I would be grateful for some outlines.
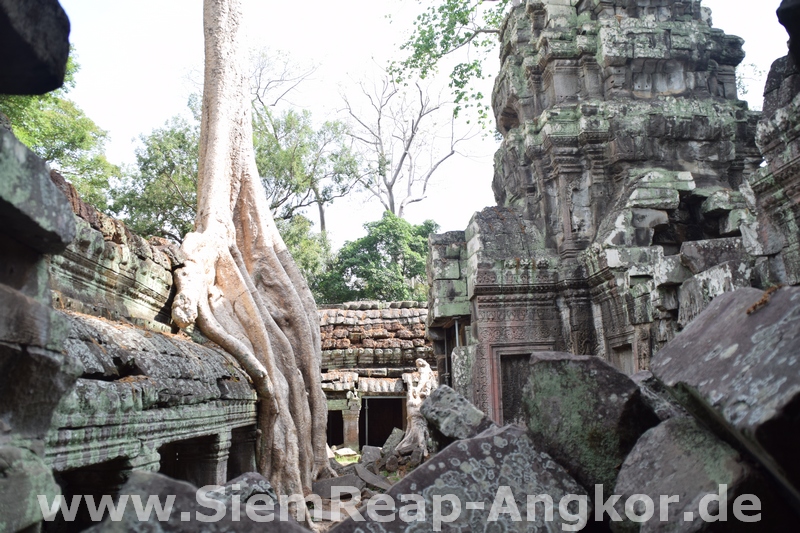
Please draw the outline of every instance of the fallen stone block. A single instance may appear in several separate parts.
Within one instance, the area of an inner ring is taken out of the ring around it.
[[[61,490],[56,482],[50,469],[37,455],[25,449],[3,445],[0,449],[0,531],[20,531],[42,521],[43,517],[38,502],[39,495],[44,496],[48,502],[53,502],[57,495],[61,494]]]
[[[689,415],[677,402],[666,389],[653,375],[650,371],[645,370],[636,373],[631,376],[631,380],[639,387],[643,400],[651,409],[661,421],[676,417],[687,417]]]
[[[779,480],[800,510],[800,463],[797,459],[797,444],[800,440],[800,341],[800,287],[765,291],[747,288],[719,296],[675,338],[653,357],[651,368],[653,374],[666,385],[685,408],[708,423],[716,431],[741,443]]]
[[[397,446],[402,440],[405,434],[403,430],[398,428],[394,428],[382,447],[381,452],[384,457],[386,457],[392,454]]]
[[[388,490],[392,487],[392,483],[388,481],[385,477],[370,472],[363,466],[358,463],[355,467],[355,473],[369,486],[383,490]]]
[[[198,489],[189,483],[173,479],[158,473],[134,471],[120,490],[120,498],[127,494],[128,500],[123,513],[119,520],[113,521],[107,512],[104,521],[86,530],[92,533],[146,533],[157,532],[162,533],[195,532],[212,533],[253,531],[256,523],[260,521],[269,522],[269,532],[298,533],[309,531],[296,523],[290,513],[288,521],[281,519],[281,511],[278,505],[274,505],[272,510],[256,510],[251,507],[260,506],[269,507],[270,497],[264,494],[254,494],[249,515],[245,500],[242,500],[237,509],[204,495],[199,496],[203,504],[198,502]],[[172,507],[166,519],[162,519],[153,511],[148,520],[140,521],[136,508],[131,500],[134,495],[140,498],[143,506],[153,494],[160,498],[161,505],[165,504],[169,496],[174,496]],[[212,505],[221,505],[224,514]]]
[[[639,440],[622,465],[613,493],[609,490],[604,490],[604,501],[612,494],[620,496],[609,513],[611,528],[616,533],[654,532],[747,531],[782,531],[791,529],[790,525],[794,519],[789,508],[768,486],[758,471],[746,463],[738,452],[698,424],[693,418],[671,418],[647,431]],[[749,506],[754,500],[744,495],[754,495],[760,500],[760,511],[741,512],[742,505]],[[634,522],[647,514],[643,495],[652,501],[653,516],[642,523]],[[740,521],[741,515],[747,520],[759,512],[761,517],[757,524]],[[708,519],[725,516],[725,524]],[[666,502],[662,497],[669,498],[679,497],[672,502]]]
[[[591,517],[591,504],[585,490],[547,454],[537,450],[522,428],[514,425],[501,428],[491,428],[474,437],[454,442],[393,486],[384,496],[394,501],[395,510],[388,512],[384,506],[379,513],[377,507],[369,515],[370,503],[362,505],[364,522],[349,518],[334,528],[335,533],[362,531],[402,532],[411,531],[519,531],[522,523],[527,531],[561,531],[563,525],[580,523],[578,516],[580,505],[586,518]],[[546,512],[544,503],[528,504],[536,496],[551,499],[553,515],[551,521],[545,521]],[[559,513],[559,503],[566,497],[564,504],[569,513]],[[493,508],[496,512],[496,522],[489,521]],[[417,522],[413,518],[424,512],[424,520]]]
[[[345,487],[356,487],[359,491],[366,486],[365,482],[356,474],[349,474],[337,477],[319,480],[313,483],[312,488],[312,492],[324,499],[332,499],[335,487],[342,489]]]
[[[3,71],[0,77],[0,94],[40,94],[57,89],[63,84],[69,52],[69,42],[70,22],[65,12],[57,0],[32,0],[24,2],[1,0],[0,5],[0,62],[3,66]]]
[[[638,386],[628,377],[597,357],[554,352],[534,352],[531,357],[529,379],[523,393],[528,431],[537,448],[549,454],[585,487],[591,488],[597,484],[613,487],[619,466],[644,431],[658,424],[659,420],[643,399]]]
[[[365,465],[367,465],[376,461],[380,460],[381,456],[381,448],[374,446],[365,445],[361,449],[361,458],[360,462]]]
[[[427,422],[446,438],[459,440],[472,437],[485,430],[497,426],[486,415],[461,395],[447,385],[441,385],[434,390],[422,404],[421,411]]]

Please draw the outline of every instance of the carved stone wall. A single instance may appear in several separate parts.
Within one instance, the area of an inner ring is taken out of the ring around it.
[[[794,174],[777,154],[768,168],[759,170],[762,158],[756,143],[756,129],[761,149],[773,142],[775,155],[792,142],[793,130],[777,123],[784,115],[777,113],[772,129],[736,95],[735,68],[743,58],[742,40],[711,27],[711,13],[697,1],[528,0],[513,8],[501,29],[501,69],[495,84],[493,107],[503,141],[496,155],[493,189],[497,205],[475,214],[466,230],[430,238],[431,313],[427,316],[431,339],[446,339],[453,384],[498,423],[514,417],[503,410],[503,397],[514,398],[503,386],[515,387],[508,374],[519,354],[552,349],[600,356],[628,374],[649,368],[651,357],[706,307],[715,296],[739,287],[792,283],[798,238]],[[773,74],[771,84],[787,106],[786,93]],[[798,83],[788,70],[782,84]]]

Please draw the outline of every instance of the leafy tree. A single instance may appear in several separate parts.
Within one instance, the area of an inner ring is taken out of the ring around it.
[[[450,71],[450,87],[454,92],[455,114],[463,109],[475,107],[481,121],[485,124],[488,117],[488,107],[481,103],[484,96],[474,85],[475,81],[487,77],[483,70],[483,61],[498,43],[499,30],[508,7],[512,4],[510,0],[435,0],[415,21],[412,36],[399,48],[408,55],[403,60],[393,63],[390,71],[399,79],[406,79],[413,74],[423,79],[436,72],[443,59],[460,50],[467,51]]]
[[[414,225],[386,210],[381,220],[364,224],[368,235],[354,241],[346,242],[321,280],[318,289],[321,301],[325,303],[375,299],[388,301],[407,300],[411,299],[421,301],[427,299],[426,286],[423,282],[425,275],[428,236],[438,230],[438,225],[430,219],[419,225]]]
[[[279,114],[255,100],[253,110],[254,145],[258,170],[268,195],[271,210],[276,219],[290,220],[301,208],[316,205],[319,215],[321,233],[326,233],[325,208],[338,198],[348,195],[358,183],[360,168],[359,159],[351,148],[344,124],[337,121],[324,123],[318,130],[314,128],[310,112],[289,110]]]
[[[329,242],[325,234],[313,232],[311,220],[301,214],[297,214],[288,220],[280,219],[275,220],[279,232],[296,263],[310,287],[316,299],[321,297],[318,291],[318,285],[331,259],[331,250]]]
[[[16,137],[73,183],[84,200],[102,210],[106,210],[108,206],[107,192],[110,178],[121,174],[120,169],[108,161],[103,153],[108,134],[98,126],[66,96],[75,85],[75,74],[80,70],[72,49],[68,62],[64,85],[60,89],[41,95],[20,96],[16,95],[0,95],[0,112],[8,117]]]
[[[112,210],[136,233],[146,236],[159,236],[181,242],[186,234],[192,230],[196,213],[197,167],[199,139],[199,124],[177,116],[171,119],[161,128],[155,130],[149,135],[140,137],[143,146],[136,148],[137,170],[125,176],[112,192],[113,200]]]

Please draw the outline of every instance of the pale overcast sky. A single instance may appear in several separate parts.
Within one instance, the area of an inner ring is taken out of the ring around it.
[[[107,153],[113,163],[132,163],[136,137],[161,126],[173,115],[186,112],[187,95],[198,90],[189,77],[201,70],[203,57],[201,0],[60,0],[72,24],[71,41],[76,47],[81,68],[71,98],[98,124],[111,133]],[[397,56],[395,50],[420,6],[415,0],[373,0],[278,2],[266,0],[243,0],[250,46],[289,51],[298,62],[312,62],[320,66],[315,74],[292,98],[293,104],[310,109],[318,120],[329,118],[340,108],[339,91],[354,79]],[[449,161],[443,166],[428,200],[410,207],[406,218],[416,223],[428,218],[436,220],[444,231],[464,229],[473,212],[494,204],[491,188],[494,141],[490,138],[472,142],[467,149],[470,157]],[[712,8],[714,26],[745,39],[746,63],[754,63],[766,73],[772,61],[785,54],[787,36],[774,15],[780,0],[704,0],[703,5]],[[334,203],[327,216],[335,246],[363,234],[362,223],[379,218],[382,210],[378,203],[361,200]],[[761,88],[751,89],[746,98],[753,103],[761,101]],[[309,218],[316,220],[315,212],[309,212]]]

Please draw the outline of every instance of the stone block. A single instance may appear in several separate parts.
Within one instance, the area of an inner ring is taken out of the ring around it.
[[[352,474],[348,474],[337,477],[318,480],[312,484],[312,492],[324,499],[331,500],[335,487],[356,487],[359,491],[365,487],[366,483],[358,475]],[[343,489],[338,489],[343,492]]]
[[[780,531],[792,529],[795,520],[785,504],[764,482],[757,470],[747,464],[739,453],[690,418],[672,418],[649,430],[641,437],[622,465],[613,494],[621,496],[614,508],[621,521],[611,520],[614,533],[659,532],[753,531]],[[643,524],[630,521],[624,509],[625,502],[635,494],[648,496],[654,503],[654,516]],[[732,512],[737,498],[743,495],[755,495],[761,502],[760,517],[757,526],[739,521]],[[713,500],[706,506],[700,502],[709,495],[721,495],[726,499],[724,512],[727,518],[722,528],[719,522],[704,521],[700,509],[712,516],[718,516],[721,510],[719,502]],[[679,501],[662,506],[661,495],[678,496]]]
[[[632,375],[631,380],[639,387],[643,400],[661,421],[676,417],[685,417],[689,415],[677,402],[666,389],[661,382],[656,379],[650,371],[642,370]]]
[[[724,189],[716,191],[709,195],[701,205],[701,212],[704,216],[713,217],[718,217],[735,209],[746,209],[745,199],[742,193],[728,189]]]
[[[72,210],[68,201],[52,182],[45,162],[26,147],[8,130],[0,127],[0,226],[7,235],[43,253],[57,253],[63,251],[76,236],[76,228]]]
[[[495,425],[486,415],[461,395],[447,385],[439,385],[422,404],[421,411],[427,422],[446,438],[459,440],[472,437]]]
[[[42,521],[43,517],[39,505],[37,497],[44,496],[48,502],[53,502],[57,495],[61,494],[61,489],[56,482],[50,469],[38,456],[26,449],[8,446],[1,446],[0,451],[0,531],[6,531],[10,532],[21,531]]]
[[[784,288],[769,292],[747,288],[720,295],[676,337],[654,356],[651,369],[654,375],[665,384],[686,409],[711,424],[717,430],[745,446],[783,485],[794,500],[796,507],[800,506],[800,464],[797,460],[795,443],[800,442],[800,373],[800,288]]]
[[[616,479],[617,469],[642,433],[660,421],[642,398],[640,390],[632,380],[599,358],[554,352],[534,352],[531,357],[529,379],[523,394],[528,432],[537,448],[550,454],[585,488],[600,484],[611,487]]]
[[[740,237],[716,239],[684,242],[681,246],[680,255],[682,263],[694,274],[705,271],[713,266],[729,261],[733,261],[748,264],[749,260]]]
[[[371,472],[361,464],[357,464],[355,467],[355,474],[369,486],[373,488],[385,491],[390,489],[392,487],[392,483],[388,481],[385,477],[375,474]]]
[[[401,508],[407,504],[400,501],[400,495],[418,494],[423,498],[425,521],[406,523],[396,511],[395,519],[379,524],[364,512],[364,522],[348,519],[336,527],[336,533],[379,530],[389,532],[434,531],[434,502],[443,503],[439,498],[456,500],[461,512],[450,521],[438,525],[445,531],[519,531],[521,519],[529,531],[561,531],[564,525],[575,524],[579,521],[561,516],[558,509],[560,500],[567,495],[584,496],[586,512],[591,513],[591,504],[585,491],[551,457],[537,449],[525,434],[523,429],[516,426],[507,426],[503,428],[492,428],[472,438],[455,442],[440,452],[432,459],[418,467],[386,492]],[[554,520],[546,523],[543,503],[536,504],[534,517],[527,514],[527,496],[548,494],[554,503]],[[519,511],[519,518],[515,520],[513,512],[498,514],[496,522],[489,521],[491,507],[500,493],[507,505]],[[441,516],[448,516],[453,508],[449,502],[437,506]],[[578,502],[573,500],[569,507],[570,512],[577,513]],[[481,502],[485,505],[479,509],[472,507],[471,502]]]
[[[679,193],[676,189],[662,188],[637,188],[631,195],[627,203],[627,207],[638,208],[644,208],[658,210],[673,210],[678,208],[680,203]]]
[[[398,428],[393,428],[392,432],[385,442],[381,449],[381,452],[384,457],[391,455],[394,451],[397,446],[402,440],[405,434],[403,430]]]
[[[242,498],[238,509],[234,511],[228,506],[224,515],[215,521],[200,521],[195,518],[199,515],[215,516],[215,510],[210,506],[211,497],[202,506],[197,500],[197,488],[189,483],[173,479],[161,474],[134,471],[121,489],[120,494],[131,496],[138,495],[145,504],[151,495],[174,495],[175,499],[168,520],[160,521],[153,512],[149,521],[140,521],[133,504],[129,501],[125,508],[125,512],[119,521],[113,521],[107,513],[104,521],[85,531],[93,533],[113,533],[122,532],[141,533],[159,531],[166,533],[176,532],[199,533],[253,531],[253,521],[248,518],[246,511],[246,500]],[[258,516],[272,517],[268,531],[280,533],[299,533],[308,531],[293,520],[280,520],[281,510],[276,504],[273,511],[257,511]],[[271,498],[266,495],[254,493],[254,497],[260,497],[256,504],[260,506]]]
[[[738,288],[750,286],[750,281],[752,270],[748,264],[744,264],[737,261],[730,261],[725,263],[712,267],[690,278],[683,283],[678,290],[679,309],[678,324],[683,327],[690,323],[712,300],[723,293],[730,292]]]
[[[0,5],[0,62],[4,67],[0,78],[0,94],[40,94],[57,89],[63,84],[69,52],[69,38],[70,26],[69,19],[57,0],[33,0],[22,2],[11,0],[1,0]]]
[[[636,228],[655,228],[659,226],[667,225],[669,222],[669,218],[666,211],[653,209],[632,209],[632,225]]]

